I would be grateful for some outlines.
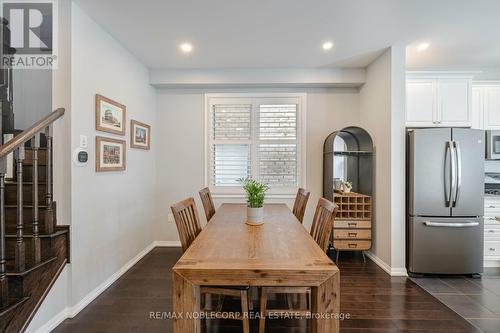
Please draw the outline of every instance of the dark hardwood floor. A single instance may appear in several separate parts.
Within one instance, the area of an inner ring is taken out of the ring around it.
[[[341,272],[341,312],[351,317],[341,321],[341,332],[349,333],[376,332],[464,332],[481,332],[407,278],[389,276],[371,261],[364,264],[361,258],[347,253],[342,253],[339,265]],[[156,248],[138,263],[74,318],[65,321],[53,331],[57,333],[104,332],[172,332],[172,322],[167,319],[161,319],[162,314],[172,310],[171,283],[171,268],[181,255],[181,250],[176,248]],[[292,333],[307,332],[307,320],[282,320],[268,320],[266,326],[268,332],[279,333],[283,332]],[[203,327],[205,332],[241,332],[241,322],[227,320],[213,321]],[[227,301],[224,304],[227,309],[234,307],[238,311],[238,305]],[[256,333],[258,323],[254,321],[251,328]],[[281,302],[279,297],[275,302]]]

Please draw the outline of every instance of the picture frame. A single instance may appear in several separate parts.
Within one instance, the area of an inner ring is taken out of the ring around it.
[[[95,99],[95,114],[96,130],[120,135],[125,135],[126,129],[126,106],[122,104],[101,95],[96,94]]]
[[[141,122],[134,120],[130,120],[130,147],[133,148],[148,150],[150,149],[151,133],[151,126]]]
[[[108,137],[96,136],[96,160],[95,162],[96,172],[118,171],[122,171],[126,170],[126,142],[125,140],[110,138]]]

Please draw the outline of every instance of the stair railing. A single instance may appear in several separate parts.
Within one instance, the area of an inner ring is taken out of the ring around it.
[[[39,234],[39,204],[38,151],[40,147],[40,134],[44,132],[47,142],[47,164],[46,168],[47,176],[45,200],[47,205],[45,220],[45,230],[48,234],[54,231],[53,215],[52,178],[52,128],[55,121],[64,115],[65,109],[59,108],[24,131],[0,147],[0,308],[8,305],[8,284],[6,266],[6,243],[5,220],[5,179],[7,172],[7,157],[10,153],[14,153],[17,172],[17,207],[16,230],[15,261],[14,265],[17,272],[25,271],[26,265],[23,213],[24,209],[23,196],[23,164],[25,157],[25,144],[30,140],[32,153],[32,193],[33,227],[32,248],[34,265],[41,262],[41,250]]]

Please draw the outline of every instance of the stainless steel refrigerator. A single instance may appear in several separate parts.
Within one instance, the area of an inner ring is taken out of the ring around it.
[[[475,274],[483,272],[483,236],[485,133],[481,130],[454,128],[408,129],[407,170],[407,267],[409,274]]]

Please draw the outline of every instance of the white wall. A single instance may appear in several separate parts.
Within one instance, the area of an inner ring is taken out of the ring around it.
[[[76,304],[91,291],[98,286],[154,241],[155,231],[156,188],[155,184],[156,164],[156,135],[159,131],[155,128],[156,118],[156,97],[154,89],[148,84],[149,76],[147,68],[142,64],[82,11],[77,5],[73,3],[72,14],[72,69],[71,82],[72,88],[71,145],[73,149],[79,146],[79,135],[88,135],[89,164],[83,168],[72,165],[71,181],[72,185],[71,239],[72,249],[72,304]],[[95,131],[94,106],[96,92],[127,105],[127,131],[124,137]],[[99,173],[95,172],[95,135],[125,139],[127,142],[126,171]],[[153,125],[151,151],[129,149],[129,124],[131,118]]]
[[[32,125],[37,121],[48,115],[52,110],[52,71],[44,69],[13,69],[13,89],[14,101],[13,105],[15,118],[15,125],[16,129],[24,130]]]
[[[65,268],[28,328],[29,332],[44,332],[85,305],[89,295],[95,295],[100,286],[117,273],[121,273],[124,266],[139,255],[157,239],[156,220],[157,197],[156,192],[156,91],[149,83],[149,73],[147,68],[103,30],[74,3],[60,0],[63,57],[60,69],[55,71],[54,104],[68,109],[64,119],[57,124],[55,131],[57,138],[55,169],[55,197],[65,203],[62,217],[58,214],[59,224],[70,224],[71,264]],[[96,92],[127,105],[127,131],[124,137],[95,131],[94,113]],[[125,139],[127,143],[127,170],[122,172],[95,173],[95,139],[96,135]],[[131,118],[153,125],[151,150],[129,149],[129,124]],[[83,167],[78,167],[71,162],[70,152],[79,146],[79,135],[88,135],[89,163]]]
[[[167,219],[171,204],[190,196],[195,197],[200,213],[200,217],[204,218],[201,203],[198,196],[198,191],[205,186],[204,181],[204,111],[204,93],[209,92],[307,92],[307,165],[306,186],[311,192],[305,219],[305,225],[309,227],[317,200],[322,194],[323,141],[329,133],[350,125],[355,125],[359,122],[358,111],[358,92],[354,89],[324,89],[292,90],[288,89],[274,90],[239,90],[233,89],[223,91],[201,90],[184,91],[180,90],[159,90],[158,95],[158,102],[157,129],[159,133],[157,147],[159,151],[157,163],[157,180],[159,188],[160,211],[158,213],[161,230],[159,234],[166,240],[178,240],[177,231],[174,223],[168,223]],[[280,201],[293,205],[293,199]],[[221,202],[216,199],[216,205]]]
[[[58,68],[52,71],[52,104],[51,111],[61,107],[65,108],[65,115],[54,123],[53,169],[54,177],[54,199],[57,203],[57,220],[59,225],[71,225],[71,149],[70,145],[71,115],[71,6],[71,0],[58,0],[59,17],[58,40]],[[66,265],[60,276],[49,292],[45,300],[41,305],[27,329],[27,333],[36,331],[54,317],[57,322],[59,314],[64,313],[70,301],[71,287],[70,265]]]
[[[262,68],[240,69],[156,69],[150,71],[150,83],[157,88],[173,89],[178,88],[187,88],[208,89],[213,88],[222,89],[227,88],[231,89],[244,87],[249,88],[284,87],[291,88],[344,87],[360,87],[365,81],[365,70],[361,68],[324,68],[314,69],[310,68],[306,69],[302,68]]]
[[[405,249],[404,236],[404,209],[405,205],[404,186],[404,169],[405,165],[404,132],[405,125],[404,116],[404,78],[405,68],[404,51],[399,48],[390,48],[368,66],[366,83],[360,90],[360,121],[362,125],[371,135],[374,141],[375,151],[375,182],[374,186],[375,204],[374,235],[372,253],[386,269],[395,274],[404,274],[405,263],[404,258]]]

